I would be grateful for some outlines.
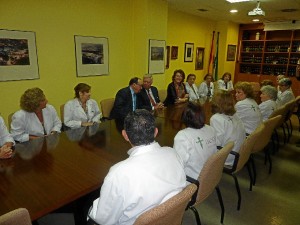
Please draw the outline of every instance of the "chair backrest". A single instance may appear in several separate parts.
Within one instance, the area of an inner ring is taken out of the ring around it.
[[[110,113],[113,107],[115,100],[115,98],[107,98],[109,99],[104,99],[101,101],[100,102],[101,109],[103,118],[106,119],[108,119],[110,117]]]
[[[172,225],[181,225],[182,220],[185,209],[192,196],[195,192],[197,190],[197,186],[195,184],[191,184],[184,188],[181,192],[169,199],[165,202],[145,212],[138,217],[134,224],[135,225],[167,225],[165,224]]]
[[[281,115],[277,115],[277,116],[266,120],[262,123],[266,126],[264,126],[259,138],[259,141],[256,141],[253,147],[252,152],[252,153],[257,152],[262,150],[266,147],[270,140],[273,132],[282,117]]]
[[[198,192],[197,194],[197,198],[195,204],[198,204],[202,202],[213,192],[220,181],[221,177],[222,177],[224,164],[226,160],[226,159],[233,147],[234,146],[234,142],[228,142],[224,147],[210,157],[209,158],[205,163],[202,169],[198,178],[199,184]]]
[[[276,128],[280,127],[284,122],[285,121],[285,117],[284,116],[286,112],[286,110],[285,106],[280,106],[279,108],[275,109],[271,115],[270,114],[269,119],[272,118],[276,117],[276,116],[280,115],[282,116],[277,125]]]
[[[167,90],[161,89],[159,91],[158,89],[158,94],[161,102],[164,102],[167,96]]]
[[[285,121],[289,120],[292,115],[296,105],[296,99],[290,101],[284,105],[285,109],[284,119]]]
[[[60,106],[60,110],[61,122],[64,123],[64,108],[65,104],[64,104]]]
[[[249,158],[255,143],[258,139],[258,137],[260,137],[265,126],[263,123],[257,127],[255,131],[250,134],[244,141],[239,151],[239,158],[236,169],[233,173],[235,173],[242,169],[247,162]]]
[[[19,208],[0,216],[0,225],[30,225],[32,224],[28,210],[24,208]]]

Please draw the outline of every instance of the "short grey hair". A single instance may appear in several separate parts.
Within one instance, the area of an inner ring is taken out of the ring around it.
[[[265,85],[267,86],[264,86],[260,89],[262,93],[263,93],[269,96],[272,100],[276,101],[277,97],[277,89],[274,87],[270,85]]]
[[[145,78],[151,78],[149,79],[153,80],[152,74],[146,74],[142,77]]]
[[[288,86],[289,88],[292,84],[292,81],[288,78],[284,78],[280,80],[279,81],[279,85]]]

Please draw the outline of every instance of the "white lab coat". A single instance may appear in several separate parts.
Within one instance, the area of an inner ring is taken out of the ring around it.
[[[134,147],[128,151],[129,158],[114,165],[109,171],[101,188],[100,197],[93,202],[92,209],[89,216],[98,223],[102,225],[129,225],[133,224],[139,215],[148,210],[164,202],[181,191],[186,185],[186,180],[181,159],[172,148],[166,147],[162,147],[154,141],[151,145],[141,146]]]
[[[0,147],[2,147],[5,143],[10,142],[12,142],[14,145],[15,143],[11,134],[9,133],[7,128],[2,117],[0,115]]]
[[[208,90],[208,86],[206,82],[205,81],[201,83],[199,87],[199,94],[202,98],[203,97],[207,96]],[[213,82],[210,82],[210,87],[209,87],[211,91],[211,95],[209,96],[213,96],[214,90],[214,86]]]
[[[194,83],[193,86],[192,84],[193,88],[186,82],[185,84],[186,90],[189,95],[189,101],[195,101],[199,100],[198,88],[197,87]],[[193,89],[194,87],[194,91]]]
[[[217,151],[216,139],[216,135],[214,129],[206,124],[203,128],[199,129],[190,128],[186,128],[178,132],[174,139],[174,149],[183,160],[185,173],[192,178],[197,179],[201,171],[203,166],[209,157]]]
[[[283,92],[278,93],[277,99],[276,101],[277,107],[279,107],[283,105],[284,105],[290,101],[295,99],[295,97],[291,89],[288,89]]]
[[[246,134],[244,126],[242,122],[236,115],[230,116],[223,114],[215,113],[210,119],[210,125],[215,129],[217,137],[216,138],[217,146],[219,146],[224,147],[229,141],[233,141],[234,142],[234,146],[232,150],[232,151],[239,152],[240,148],[244,141],[246,137]],[[225,165],[233,165],[234,160],[234,156],[231,154],[229,154],[226,160]]]
[[[62,124],[60,120],[57,115],[55,108],[51,105],[47,104],[45,108],[42,111],[44,122],[44,128],[38,118],[34,112],[29,112],[22,110],[17,111],[12,118],[11,129],[11,133],[15,141],[24,142],[29,140],[29,135],[40,136],[40,137],[44,136],[46,131],[47,136],[53,131],[60,132]]]
[[[266,121],[273,112],[276,108],[277,110],[277,105],[275,101],[271,99],[267,100],[263,102],[259,105],[259,108],[261,112],[263,121]]]
[[[235,106],[236,111],[236,115],[240,118],[244,125],[246,133],[249,134],[251,134],[262,122],[262,116],[258,106],[254,99],[247,98],[243,100],[237,102]]]
[[[231,80],[229,81],[228,81],[227,85],[227,89],[224,81],[224,80],[221,79],[217,81],[218,87],[220,90],[230,90],[228,91],[233,90],[233,84]]]
[[[86,107],[87,105],[88,112],[86,113],[80,104],[78,99],[76,98],[67,102],[64,107],[64,124],[69,127],[72,128],[77,128],[81,127],[81,123],[84,122],[100,122],[101,115],[102,115],[99,109],[98,105],[96,101],[92,99],[89,99],[86,103]]]

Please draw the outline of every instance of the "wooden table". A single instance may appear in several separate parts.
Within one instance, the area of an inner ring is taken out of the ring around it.
[[[116,121],[110,120],[102,123],[94,127],[82,128],[71,130],[58,134],[16,145],[15,155],[12,159],[4,160],[0,160],[0,215],[20,207],[28,208],[32,220],[35,220],[100,188],[103,181],[108,172],[110,167],[116,163],[127,158],[127,151],[131,148],[130,144],[122,138],[120,125]],[[185,127],[180,120],[181,116],[180,112],[184,109],[184,105],[174,107],[167,109],[157,114],[156,121],[156,125],[159,131],[156,140],[163,146],[173,146],[173,141],[177,131]]]

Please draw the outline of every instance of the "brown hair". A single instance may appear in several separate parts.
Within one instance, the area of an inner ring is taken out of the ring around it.
[[[85,93],[84,92],[88,93],[90,90],[91,88],[92,87],[87,84],[83,83],[80,83],[76,85],[74,89],[75,93],[75,98],[79,98],[79,92]]]
[[[45,96],[43,92],[40,88],[30,88],[32,89],[27,89],[21,97],[20,102],[20,107],[24,110],[28,112],[33,112],[37,110],[40,105],[41,102],[45,100]]]
[[[213,114],[218,113],[219,113],[231,116],[235,114],[235,112],[236,112],[234,107],[235,105],[235,101],[231,93],[227,91],[223,90],[221,90],[214,94],[214,95],[212,99],[212,105],[211,103],[212,112]]]
[[[247,98],[254,98],[254,93],[252,85],[248,82],[237,82],[235,85],[235,89],[239,89],[243,91]]]

